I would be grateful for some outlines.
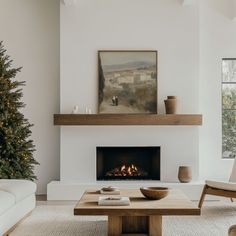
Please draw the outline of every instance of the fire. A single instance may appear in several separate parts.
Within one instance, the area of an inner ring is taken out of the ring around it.
[[[136,176],[146,176],[147,174],[147,173],[143,171],[133,164],[129,165],[125,165],[125,164],[120,167],[118,167],[112,170],[107,172],[106,175],[107,176],[129,177]]]
[[[132,176],[136,175],[137,170],[138,170],[136,166],[132,164],[133,165],[123,165],[120,169],[121,175],[124,176]]]

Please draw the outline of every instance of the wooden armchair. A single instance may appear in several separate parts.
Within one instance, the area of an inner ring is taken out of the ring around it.
[[[205,197],[206,194],[224,197],[230,198],[232,202],[234,197],[235,199],[236,197],[236,161],[235,159],[230,179],[228,182],[216,181],[211,181],[207,180],[203,189],[201,197],[199,203],[199,208],[201,208],[203,204]]]

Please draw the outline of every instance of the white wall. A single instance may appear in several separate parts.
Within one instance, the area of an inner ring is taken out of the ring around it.
[[[197,88],[198,82],[198,12],[196,7],[182,7],[178,0],[149,0],[148,3],[143,0],[123,0],[117,1],[113,0],[109,1],[105,0],[80,0],[74,7],[67,7],[61,3],[61,112],[70,112],[74,104],[80,105],[82,111],[85,106],[91,107],[95,113],[97,109],[97,51],[100,49],[151,49],[158,50],[159,58],[159,82],[158,96],[160,105],[159,111],[164,112],[163,101],[166,95],[173,94],[177,95],[180,101],[179,105],[180,107],[179,112],[196,112],[196,106],[198,102],[198,92]]]
[[[59,0],[0,0],[0,40],[3,40],[8,53],[14,61],[14,66],[23,66],[22,72],[18,74],[17,79],[26,81],[26,85],[24,88],[24,101],[27,105],[24,111],[25,115],[34,126],[32,129],[33,133],[32,137],[37,149],[34,156],[40,163],[36,170],[36,174],[38,177],[38,193],[46,193],[46,184],[52,180],[59,178],[59,128],[53,126],[53,113],[59,112]]]
[[[200,130],[199,142],[200,146],[200,176],[204,179],[208,178],[225,180],[229,178],[233,162],[232,160],[222,160],[222,141],[221,118],[221,68],[222,58],[236,58],[236,23],[232,21],[233,12],[234,8],[232,6],[233,1],[229,0],[201,0],[200,9],[200,69],[199,98],[200,110],[204,115],[204,125]]]
[[[97,50],[102,49],[149,49],[158,50],[159,56],[159,73],[158,88],[159,112],[164,113],[163,101],[167,95],[177,95],[179,99],[179,113],[198,113],[198,52],[199,47],[198,14],[198,6],[185,8],[176,0],[123,0],[80,0],[74,7],[67,7],[61,4],[61,109],[61,113],[70,113],[74,105],[78,104],[82,112],[86,106],[92,108],[93,112],[97,112]],[[162,149],[162,181],[177,181],[178,165],[191,165],[193,169],[194,179],[198,179],[198,128],[194,127],[142,127],[61,127],[61,181],[74,181],[82,183],[95,182],[95,146],[100,145],[160,145]]]
[[[228,178],[233,161],[221,160],[221,61],[222,57],[236,57],[236,24],[230,20],[235,14],[231,6],[232,0],[200,0],[200,12],[197,6],[182,7],[179,0],[149,0],[147,5],[147,0],[79,0],[76,6],[70,7],[61,6],[61,108],[61,112],[70,112],[74,105],[79,104],[82,111],[87,106],[92,108],[95,113],[97,106],[97,58],[96,54],[98,49],[157,49],[159,53],[159,95],[159,112],[164,112],[163,101],[166,95],[177,95],[179,99],[179,111],[185,113],[204,113],[204,124],[201,128],[198,137],[198,128],[188,127],[95,127],[62,127],[61,146],[62,176],[63,180],[94,181],[94,146],[99,145],[127,144],[132,145],[141,144],[162,145],[163,170],[162,179],[176,179],[178,164],[192,164],[194,169],[194,177],[198,178],[198,166],[200,160],[200,179],[213,178],[224,179]],[[33,124],[33,137],[37,150],[34,157],[42,164],[35,170],[39,178],[38,185],[38,193],[45,193],[46,184],[51,180],[59,179],[59,128],[52,126],[52,114],[59,112],[59,0],[0,0],[0,36],[13,59],[15,65],[24,67],[18,78],[27,81],[27,85],[24,89],[24,100],[27,105],[24,112]],[[168,159],[172,165],[167,167]]]

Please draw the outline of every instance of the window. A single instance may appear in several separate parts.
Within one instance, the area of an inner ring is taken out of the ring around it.
[[[222,64],[222,157],[225,158],[235,158],[236,156],[236,58],[232,59],[223,59]]]

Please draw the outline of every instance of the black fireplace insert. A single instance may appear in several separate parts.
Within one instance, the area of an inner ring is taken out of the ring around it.
[[[96,147],[96,160],[97,180],[160,180],[160,147],[148,146],[142,146],[122,147]]]

